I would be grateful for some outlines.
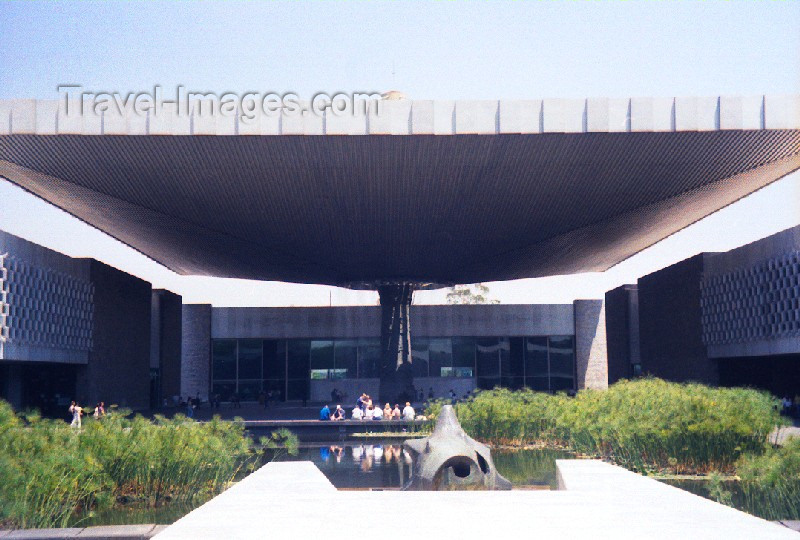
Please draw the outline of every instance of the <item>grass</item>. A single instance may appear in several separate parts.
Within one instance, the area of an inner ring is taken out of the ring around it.
[[[171,420],[157,415],[153,421],[137,416],[130,419],[128,411],[113,411],[101,419],[85,418],[81,429],[72,428],[63,421],[43,419],[36,413],[17,415],[8,403],[0,401],[0,501],[0,525],[23,528],[58,527],[73,523],[76,512],[110,508],[119,500],[154,505],[167,501],[185,502],[219,493],[240,473],[251,470],[261,455],[253,449],[241,423],[223,421],[218,418],[199,424],[179,414]],[[283,445],[289,452],[296,441],[291,433],[277,433],[265,441],[274,446]]]

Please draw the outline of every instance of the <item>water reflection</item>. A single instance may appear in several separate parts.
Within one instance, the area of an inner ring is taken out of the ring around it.
[[[402,442],[391,442],[378,441],[368,444],[364,443],[311,445],[302,445],[297,456],[282,456],[280,460],[303,461],[312,461],[337,488],[364,489],[400,489],[410,478],[413,464],[411,456],[402,448]]]
[[[393,440],[377,440],[361,443],[357,442],[333,444],[313,444],[301,446],[298,456],[281,456],[280,460],[305,461],[312,461],[338,489],[400,489],[411,478],[413,463],[412,455],[403,449],[402,441]],[[493,458],[498,471],[516,486],[537,486],[543,488],[555,488],[556,482],[555,460],[573,457],[568,452],[549,450],[518,450],[513,452],[503,451],[493,451]]]

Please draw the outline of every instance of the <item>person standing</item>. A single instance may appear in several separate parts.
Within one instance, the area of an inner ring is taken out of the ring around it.
[[[99,418],[105,415],[104,402],[100,401],[102,402],[98,402],[94,410],[93,414],[94,418]]]
[[[72,420],[70,426],[76,426],[80,429],[81,428],[81,424],[82,408],[74,401],[72,401],[68,411],[72,414]]]

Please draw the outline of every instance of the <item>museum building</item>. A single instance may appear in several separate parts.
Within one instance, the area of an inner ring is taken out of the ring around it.
[[[0,395],[18,407],[35,407],[55,416],[74,397],[88,404],[101,400],[136,409],[154,408],[186,395],[255,401],[261,392],[271,392],[276,401],[327,401],[334,388],[345,395],[377,394],[380,358],[380,308],[376,306],[320,307],[217,307],[201,304],[181,304],[181,297],[93,259],[72,258],[0,231]],[[605,300],[578,300],[571,304],[531,305],[414,305],[411,351],[415,387],[422,397],[465,393],[497,386],[555,392],[603,387],[620,379],[649,374],[675,381],[694,381],[727,386],[749,385],[788,395],[800,392],[800,225],[725,253],[702,253],[606,293]]]
[[[414,306],[413,291],[453,285],[604,271],[707,216],[800,169],[800,95],[495,100],[410,100],[394,93],[353,115],[297,115],[287,110],[246,120],[194,107],[186,113],[165,102],[144,114],[67,106],[64,102],[23,99],[0,100],[0,177],[59,208],[180,274],[330,285],[378,291],[380,305],[348,308],[222,308],[205,305],[182,306],[179,297],[96,261],[65,257],[4,234],[0,356],[3,391],[16,405],[43,406],[71,395],[144,409],[185,394],[249,400],[264,391],[290,401],[325,399],[333,388],[349,394],[367,391],[386,401],[504,385],[551,391],[606,387],[609,381],[642,373],[723,384],[752,382],[776,390],[796,358],[796,235],[735,254],[701,254],[609,293],[606,299],[580,300],[564,306]]]

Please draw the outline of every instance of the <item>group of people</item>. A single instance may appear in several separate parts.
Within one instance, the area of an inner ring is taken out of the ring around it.
[[[395,404],[393,408],[388,402],[382,409],[380,406],[373,406],[372,399],[366,393],[362,393],[351,413],[351,420],[414,420],[416,417],[416,413],[410,402],[406,402],[404,407],[401,409],[399,404]],[[346,419],[346,412],[339,403],[332,412],[327,403],[320,411],[320,420],[328,420],[337,421]]]
[[[81,419],[84,413],[82,407],[74,401],[72,400],[68,410],[72,419],[70,425],[79,428],[81,427]],[[99,418],[106,415],[104,403],[102,401],[97,403],[93,411],[92,416],[95,418]]]
[[[800,419],[800,394],[795,396],[793,401],[787,394],[781,399],[782,404],[782,414],[789,417],[793,418]]]

